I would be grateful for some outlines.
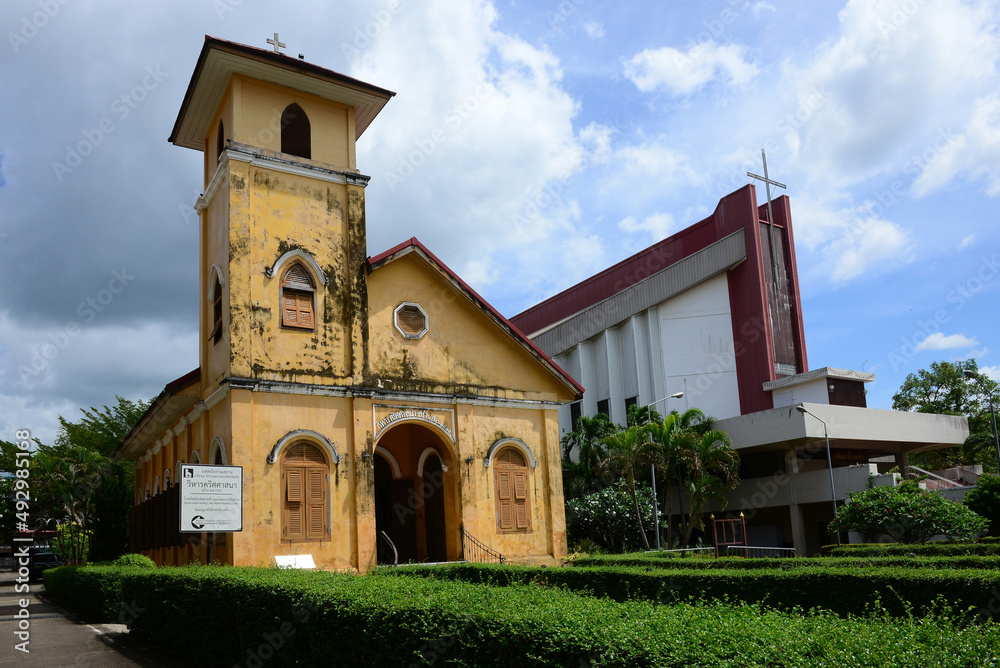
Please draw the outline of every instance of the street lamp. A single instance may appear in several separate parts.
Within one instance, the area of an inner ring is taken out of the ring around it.
[[[835,520],[838,515],[834,480],[828,430],[826,422],[806,409],[803,405],[800,404],[795,407],[800,412],[811,416],[823,423],[824,429],[829,475],[834,517]],[[837,535],[837,539],[838,547],[841,543],[840,534],[838,530]]]
[[[993,395],[982,380],[977,372],[966,370],[963,374],[969,379],[975,380],[983,389],[987,394],[990,405],[991,418],[995,444],[998,458],[998,466],[1000,466],[1000,439],[998,435]]]
[[[653,493],[654,519],[655,528],[656,548],[659,552],[660,548],[660,539],[658,515],[658,505],[655,480],[655,464],[651,464],[652,491]],[[655,401],[647,405],[647,416],[655,404],[671,399],[678,399],[684,397],[684,392],[681,391]]]

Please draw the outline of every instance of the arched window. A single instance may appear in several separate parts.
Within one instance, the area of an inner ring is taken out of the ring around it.
[[[149,500],[151,495],[150,490],[150,484],[147,482],[145,486],[144,493],[144,500]]]
[[[315,329],[314,301],[315,288],[309,274],[301,263],[295,261],[285,273],[281,282],[282,326],[309,329]]]
[[[171,478],[169,469],[166,469],[164,473],[163,480],[163,490],[168,490],[170,487]]]
[[[220,158],[225,148],[225,133],[223,121],[220,119],[217,132],[216,154],[217,162]]]
[[[154,480],[153,493],[153,497],[159,494],[161,490],[160,487],[160,479],[157,475]]]
[[[215,345],[222,339],[222,290],[221,281],[219,275],[215,273],[215,280],[212,288],[213,292],[213,327],[210,337]]]
[[[507,447],[500,451],[493,460],[494,468],[496,510],[498,533],[526,533],[531,531],[528,468],[523,455],[515,447]]]
[[[309,120],[303,109],[298,104],[292,103],[282,112],[281,121],[281,152],[291,154],[311,160],[311,128]]]
[[[301,442],[291,446],[282,460],[282,494],[283,498],[282,539],[289,541],[320,541],[328,538],[330,532],[328,522],[328,466],[321,450],[313,445]]]

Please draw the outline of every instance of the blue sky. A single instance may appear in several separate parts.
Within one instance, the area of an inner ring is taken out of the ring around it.
[[[997,305],[1000,283],[1000,105],[998,3],[952,0],[806,3],[729,0],[702,3],[518,2],[459,0],[270,3],[259,0],[207,0],[143,6],[119,1],[50,3],[13,0],[0,13],[0,156],[0,281],[0,395],[3,438],[24,427],[51,441],[60,414],[72,418],[79,407],[112,403],[115,394],[148,398],[197,364],[197,234],[189,206],[201,190],[199,154],[166,143],[205,34],[263,47],[275,30],[292,54],[398,92],[358,143],[358,166],[373,178],[367,192],[369,254],[375,254],[415,234],[504,314],[511,315],[707,215],[721,197],[746,183],[766,147],[771,175],[788,185],[794,219],[810,367],[833,366],[875,372],[868,405],[885,409],[906,375],[939,360],[972,357],[1000,378]]]

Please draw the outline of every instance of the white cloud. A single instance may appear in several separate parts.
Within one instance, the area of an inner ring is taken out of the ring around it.
[[[584,22],[584,30],[590,39],[600,39],[606,34],[603,25],[592,19]]]
[[[686,52],[670,47],[647,49],[637,54],[625,63],[625,76],[645,93],[662,87],[675,95],[686,95],[694,92],[716,79],[724,80],[733,85],[746,84],[760,72],[757,66],[745,60],[746,47],[734,44],[720,45],[710,42],[694,45]]]
[[[520,294],[545,289],[563,280],[569,269],[553,262],[552,245],[589,239],[587,230],[579,224],[579,206],[568,194],[571,179],[587,166],[609,160],[615,129],[593,122],[577,132],[573,124],[579,104],[563,87],[560,61],[547,47],[534,45],[496,30],[497,15],[491,3],[462,0],[436,0],[407,7],[407,21],[392,21],[352,69],[354,75],[398,92],[358,145],[358,166],[373,177],[367,193],[369,249],[376,253],[414,234],[480,291],[492,284],[494,301],[507,292]],[[517,282],[500,280],[508,275],[518,275]],[[450,16],[445,24],[438,17]]]
[[[996,366],[979,366],[979,372],[985,375],[991,379],[1000,382],[1000,365]]]
[[[952,0],[899,3],[894,0],[850,0],[839,14],[840,35],[815,50],[814,57],[800,68],[788,65],[784,85],[800,92],[818,89],[828,92],[828,100],[804,122],[787,129],[793,137],[790,143],[801,147],[801,165],[817,178],[836,185],[852,184],[879,172],[921,174],[924,154],[940,143],[940,134],[965,123],[967,111],[986,83],[996,78],[995,63],[1000,48],[994,34],[995,6],[987,2]],[[993,123],[986,113],[976,131],[991,141],[978,149],[980,167],[992,152]],[[941,164],[935,185],[954,172]],[[943,153],[936,160],[947,160]]]
[[[971,234],[964,237],[960,243],[959,250],[963,250],[973,245],[975,241],[975,235]]]
[[[913,195],[920,197],[938,191],[963,174],[969,179],[982,181],[986,193],[991,196],[1000,195],[1000,97],[993,95],[976,100],[963,134],[955,137],[938,149],[936,145],[926,152],[929,158],[920,163],[921,173],[913,185]]]
[[[976,338],[970,338],[960,334],[945,335],[940,332],[935,332],[930,335],[915,347],[917,351],[929,350],[944,350],[974,346],[980,344]]]
[[[760,0],[752,3],[750,9],[754,16],[758,17],[765,12],[776,12],[776,8],[773,4]]]
[[[813,199],[805,195],[795,201],[796,241],[811,250],[818,248],[822,261],[812,269],[817,273],[827,276],[834,283],[847,282],[873,270],[881,271],[912,261],[912,235],[897,223],[879,216],[872,201],[859,206],[839,206],[833,202]]]
[[[641,222],[630,216],[620,221],[618,225],[619,229],[629,233],[646,232],[650,234],[654,241],[661,240],[677,229],[673,216],[668,213],[659,213],[647,217]]]

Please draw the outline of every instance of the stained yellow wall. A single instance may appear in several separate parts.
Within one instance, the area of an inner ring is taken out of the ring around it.
[[[519,344],[417,254],[412,252],[374,270],[368,277],[370,358],[372,383],[389,390],[399,390],[466,394],[499,398],[556,401],[571,401],[575,396]],[[428,315],[429,331],[419,340],[405,339],[394,326],[394,310],[403,302],[418,303]]]

